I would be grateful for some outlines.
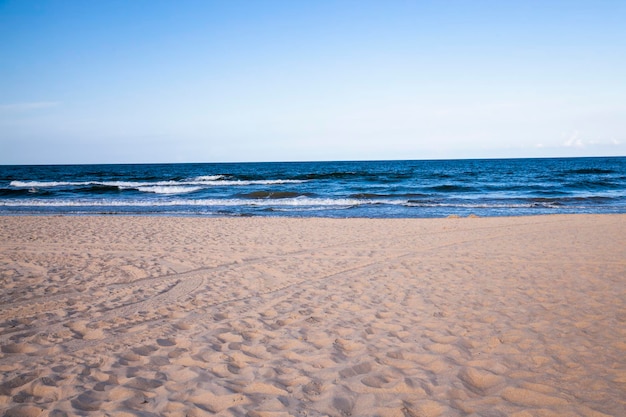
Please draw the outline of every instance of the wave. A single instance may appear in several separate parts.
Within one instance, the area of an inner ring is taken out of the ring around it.
[[[0,191],[0,197],[14,197],[27,196],[31,196],[35,194],[40,195],[46,195],[50,194],[50,192],[37,190],[38,189],[28,188],[12,189],[2,188]]]
[[[14,180],[9,183],[10,186],[18,188],[47,188],[65,186],[72,186],[89,185],[93,183],[89,182],[74,182],[52,181],[24,181]]]
[[[615,173],[615,171],[610,169],[592,168],[583,168],[581,169],[577,169],[565,171],[564,173],[568,175],[575,174],[591,175],[598,174],[611,174]]]
[[[214,181],[222,179],[228,177],[225,175],[202,175],[204,176],[199,176],[195,177],[193,181],[206,182]]]
[[[303,180],[311,180],[344,179],[353,178],[358,177],[359,178],[363,177],[363,173],[359,173],[355,172],[346,171],[344,172],[340,172],[318,173],[310,173],[301,175],[295,178]]]
[[[299,193],[298,192],[280,191],[275,192],[269,191],[255,191],[249,193],[243,194],[239,194],[239,197],[253,199],[275,199],[294,198],[302,196],[307,196],[307,194]]]
[[[143,187],[137,187],[136,190],[143,192],[159,194],[180,194],[191,193],[203,189],[203,187],[197,186],[147,186]]]
[[[434,200],[327,198],[301,196],[280,198],[263,198],[197,199],[173,196],[166,199],[155,197],[140,197],[129,199],[104,198],[100,199],[61,199],[32,198],[26,199],[0,198],[0,212],[64,212],[88,214],[103,213],[118,214],[131,213],[144,214],[193,215],[193,214],[238,216],[254,215],[262,212],[273,213],[279,216],[294,214],[326,215],[339,211],[349,210],[351,216],[384,217],[427,217],[457,213],[471,212],[481,215],[499,215],[571,212],[623,212],[626,202],[624,198],[599,200],[591,198],[580,198],[576,200],[564,201],[557,199],[530,199],[491,201],[480,200],[474,201],[458,201]]]
[[[431,187],[430,188],[431,190],[439,192],[444,192],[448,193],[457,192],[471,192],[476,191],[475,187],[456,185],[446,184],[444,185],[439,185]]]
[[[328,198],[311,198],[300,196],[301,197],[270,199],[266,198],[252,199],[179,199],[152,201],[140,199],[128,200],[113,200],[109,199],[89,200],[85,199],[57,200],[34,199],[30,200],[0,200],[0,206],[11,207],[92,207],[103,207],[107,206],[116,207],[157,207],[180,206],[266,206],[299,207],[320,206],[351,206],[374,205],[397,205],[409,207],[452,207],[475,208],[501,208],[548,207],[556,208],[562,206],[563,202],[550,199],[535,199],[519,202],[447,202],[408,200],[370,200],[343,198],[334,199]],[[592,200],[580,199],[579,203]]]
[[[363,200],[350,199],[314,198],[300,196],[292,198],[272,199],[179,199],[164,200],[128,199],[60,199],[48,200],[42,199],[20,200],[0,200],[0,206],[11,207],[100,207],[157,207],[180,206],[291,206],[299,207],[306,206],[347,206],[364,204]],[[387,204],[397,204],[400,202],[389,200]],[[377,201],[373,201],[369,204],[381,204]]]
[[[205,184],[220,186],[237,186],[260,185],[269,185],[292,184],[297,184],[305,182],[304,180],[277,179],[279,180],[223,180],[213,181]]]
[[[390,195],[383,194],[369,193],[355,193],[357,194],[352,194],[351,193],[350,198],[361,199],[375,199],[379,198],[390,197]]]
[[[90,195],[119,194],[120,188],[116,186],[106,185],[101,185],[89,185],[77,187],[72,191],[76,191],[82,194]],[[34,189],[38,192],[45,192],[54,195],[56,191],[43,188],[45,189]]]
[[[537,208],[561,208],[560,204],[544,202],[531,202],[509,203],[495,203],[491,202],[479,203],[456,203],[434,202],[429,202],[409,201],[407,204],[408,207],[424,208],[452,208],[475,209],[514,209]]]
[[[265,208],[261,211],[267,212],[286,213],[295,213],[316,212],[324,209],[319,206],[314,207],[300,207],[294,208],[272,207]],[[353,208],[357,206],[351,205],[345,205],[341,206],[329,206],[325,208],[328,210],[348,210]]]
[[[182,183],[175,181],[140,182],[130,181],[24,181],[14,180],[16,181],[11,181],[9,185],[16,188],[47,188],[66,187],[71,186],[75,187],[98,186],[125,188],[134,188],[142,186],[161,186],[178,185]]]
[[[607,180],[597,179],[599,180],[586,180],[575,182],[566,183],[563,187],[567,189],[576,190],[591,190],[614,189],[622,189],[623,185]]]
[[[332,180],[355,180],[367,182],[388,183],[411,179],[414,175],[411,173],[379,171],[376,170],[372,171],[341,171],[321,173],[312,173],[302,174],[295,176],[295,179],[309,181]]]
[[[356,193],[349,196],[350,198],[361,199],[371,199],[392,198],[415,198],[428,197],[428,194],[414,193],[385,194],[377,193],[368,193],[365,192],[361,193]]]
[[[332,180],[355,180],[367,182],[387,182],[394,179],[398,180],[410,178],[410,176],[404,175],[397,175],[387,172],[365,171],[336,171],[338,172],[316,173],[308,173],[295,176],[294,178],[298,180],[309,181]]]
[[[548,204],[552,204],[557,206],[561,206],[571,204],[592,203],[595,205],[608,204],[613,201],[615,201],[615,198],[606,196],[601,196],[595,195],[593,196],[563,197],[556,198],[544,197],[539,197],[531,198],[528,200],[534,203]]]
[[[352,194],[347,197],[316,197],[309,193],[290,191],[279,191],[263,190],[240,194],[233,198],[182,198],[158,199],[147,197],[138,197],[100,198],[96,197],[58,198],[44,198],[55,193],[45,191],[35,192],[31,189],[20,188],[18,189],[0,189],[0,193],[7,198],[0,198],[0,205],[5,206],[134,206],[144,207],[157,206],[310,206],[333,205],[337,206],[356,205],[398,205],[431,207],[435,206],[448,207],[523,207],[536,205],[555,206],[573,206],[589,203],[596,205],[605,205],[626,200],[626,196],[622,194],[611,195],[565,196],[536,196],[504,198],[450,198],[416,193],[412,194],[390,194],[362,193]],[[202,190],[202,186],[153,186],[135,187],[137,191],[155,194],[184,194]],[[101,188],[104,195],[110,187],[104,186],[91,186],[90,193]],[[13,196],[28,196],[33,198],[23,199],[14,199]]]
[[[221,180],[222,176],[210,176],[211,179],[206,179],[210,177],[204,176],[189,180],[174,181],[173,180],[148,182],[132,181],[85,181],[81,182],[69,181],[23,181],[15,180],[10,182],[9,185],[16,188],[43,188],[74,187],[96,186],[115,187],[122,189],[146,187],[169,187],[192,186],[239,186],[262,185],[298,184],[306,181],[302,180],[279,179],[273,180]]]

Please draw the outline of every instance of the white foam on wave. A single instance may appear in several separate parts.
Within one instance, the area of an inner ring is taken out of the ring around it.
[[[137,189],[140,187],[157,187],[178,186],[182,183],[175,181],[168,181],[146,182],[138,182],[116,181],[104,181],[102,182],[93,182],[89,184],[94,185],[101,185],[106,186],[117,187],[121,189],[128,189],[130,188]]]
[[[405,200],[392,200],[340,198],[313,198],[305,196],[280,199],[196,199],[174,198],[166,200],[142,199],[66,199],[60,200],[34,199],[24,200],[0,199],[0,206],[11,207],[91,207],[102,207],[106,206],[119,207],[171,207],[176,206],[213,207],[217,206],[232,207],[238,206],[245,207],[271,207],[282,208],[286,210],[300,208],[332,207],[336,208],[375,205],[388,205],[421,208],[509,209],[514,208],[520,209],[540,207],[549,208],[559,208],[558,206],[547,203],[528,202],[524,203],[457,203],[435,202],[417,202]],[[160,186],[133,187],[142,192],[160,194],[183,194],[201,190],[201,186],[169,186]]]
[[[167,181],[146,182],[128,181],[86,181],[82,182],[60,181],[23,181],[15,180],[10,182],[10,186],[18,188],[49,188],[67,186],[104,186],[117,187],[121,189],[125,189],[142,187],[191,186],[232,186],[265,185],[296,184],[306,182],[303,180],[290,180],[286,179],[272,180],[221,180],[225,177],[221,175],[197,177],[191,180],[175,181],[171,180]]]
[[[207,185],[222,186],[236,186],[259,185],[268,185],[291,184],[297,184],[305,182],[304,180],[219,180],[205,183]]]
[[[33,187],[38,188],[47,188],[65,186],[106,186],[124,188],[134,188],[142,186],[158,186],[179,185],[182,183],[175,181],[143,182],[115,181],[86,181],[82,182],[60,181],[24,181],[14,180],[8,185],[18,188],[29,188]]]
[[[18,188],[33,188],[31,187],[40,188],[50,187],[67,186],[78,186],[84,184],[83,182],[73,182],[51,181],[24,181],[14,180],[9,183],[10,186]]]
[[[137,191],[159,194],[181,194],[194,192],[202,189],[204,187],[194,186],[148,186],[144,187],[137,187]]]
[[[192,181],[206,182],[215,181],[226,177],[223,175],[203,175],[205,176],[201,176],[195,177]]]
[[[426,203],[408,202],[404,204],[408,207],[441,208],[454,208],[495,209],[518,208],[532,208],[536,207],[555,208],[559,208],[557,205],[551,204],[523,203]]]
[[[226,199],[178,199],[164,200],[130,199],[63,199],[47,200],[43,199],[21,200],[0,200],[0,206],[11,207],[89,207],[102,207],[106,206],[125,207],[155,207],[178,206],[235,206],[292,207],[351,206],[371,204],[377,204],[381,202],[371,202],[361,199],[338,199],[310,198],[301,196],[301,197],[274,200]]]

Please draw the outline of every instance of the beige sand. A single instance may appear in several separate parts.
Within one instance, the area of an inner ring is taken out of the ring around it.
[[[626,215],[576,216],[402,220],[233,218],[229,219],[120,217],[0,217],[0,414],[25,416],[154,416],[246,415],[255,416],[626,416]]]

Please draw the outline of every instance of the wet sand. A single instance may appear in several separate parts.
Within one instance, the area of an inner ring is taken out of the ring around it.
[[[416,219],[335,219],[100,217],[0,217],[0,414],[11,416],[206,416],[589,416],[626,416],[626,215],[561,215],[511,218]]]

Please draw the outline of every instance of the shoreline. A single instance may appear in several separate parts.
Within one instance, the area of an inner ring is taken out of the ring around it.
[[[55,214],[51,215],[0,215],[0,348],[0,411],[12,415],[186,415],[305,415],[456,416],[491,413],[521,417],[540,415],[616,416],[626,413],[626,362],[626,214],[567,214],[466,218],[353,218],[223,217]]]
[[[49,214],[33,213],[0,213],[0,218],[5,217],[9,218],[14,217],[39,217],[43,218],[52,217],[80,218],[83,217],[124,218],[128,217],[133,218],[170,218],[174,219],[183,218],[203,220],[220,219],[274,219],[311,220],[389,220],[418,221],[452,219],[470,219],[474,218],[489,219],[507,219],[564,216],[562,217],[579,216],[626,216],[626,212],[605,212],[589,213],[585,212],[565,213],[548,213],[526,214],[500,215],[479,215],[472,213],[465,215],[451,214],[444,216],[422,217],[359,217],[307,216],[279,215],[224,215],[156,213],[129,213],[119,212],[111,213],[95,212],[93,213],[85,212],[83,213],[53,213]]]

